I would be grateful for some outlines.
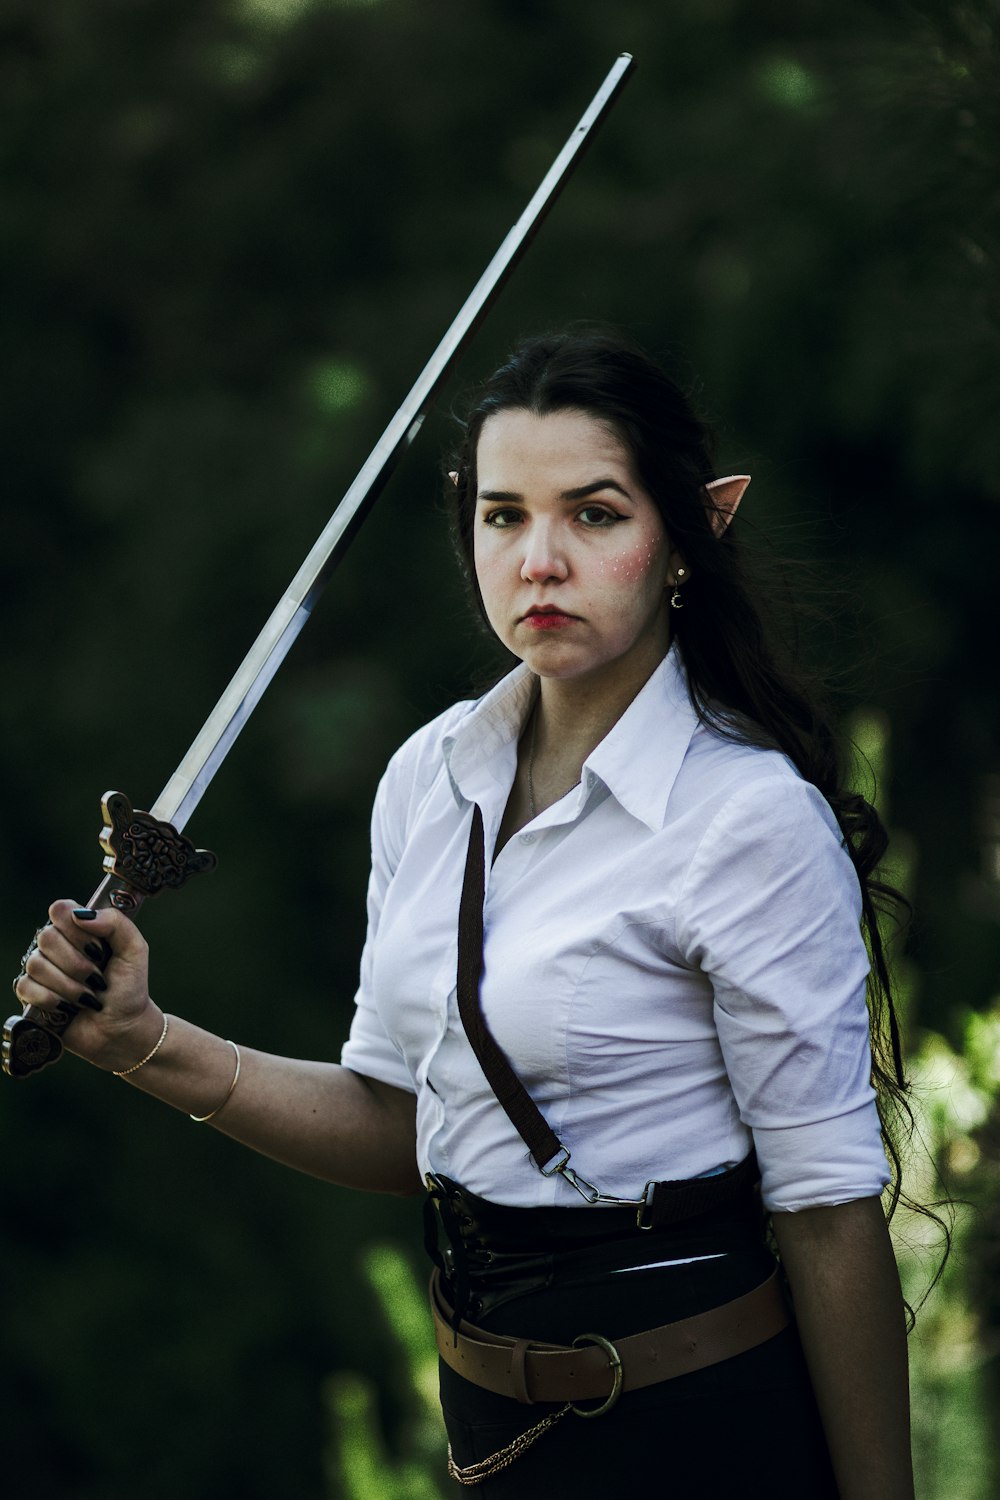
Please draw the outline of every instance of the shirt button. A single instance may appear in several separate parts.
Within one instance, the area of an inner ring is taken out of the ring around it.
[[[531,845],[536,841],[537,835],[534,833],[525,833],[521,835],[521,843],[525,845]]]

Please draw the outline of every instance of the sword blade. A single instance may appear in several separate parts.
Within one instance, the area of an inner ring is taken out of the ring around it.
[[[526,207],[506,237],[339,504],[181,762],[150,809],[150,815],[182,830],[311,614],[329,576],[423,422],[427,408],[481,322],[490,305],[517,264],[634,67],[632,56],[623,52],[616,61]]]

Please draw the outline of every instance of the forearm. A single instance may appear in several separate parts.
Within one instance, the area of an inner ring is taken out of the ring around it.
[[[62,1038],[68,1049],[105,1071],[193,1116],[212,1116],[211,1124],[255,1149],[293,1167],[334,1182],[370,1190],[407,1193],[420,1189],[415,1160],[415,1096],[332,1064],[294,1060],[242,1049],[238,1085],[234,1088],[236,1057],[232,1044],[172,1015],[164,1031],[164,1014],[148,995],[148,948],[139,930],[118,911],[77,908],[65,899],[49,907],[50,924],[40,931],[14,989],[21,1003],[49,1011],[71,1004],[76,1012]],[[102,957],[97,938],[111,948],[103,974],[97,966]]]
[[[793,1294],[796,1317],[825,1429],[842,1500],[913,1500],[905,1320],[897,1270],[880,1200],[869,1198],[842,1205],[773,1216],[774,1231]]]
[[[415,1100],[401,1091],[375,1084],[339,1065],[281,1057],[241,1047],[240,1078],[227,1100],[235,1069],[235,1052],[229,1043],[171,1014],[166,1038],[151,1060],[124,1081],[188,1114],[205,1115],[226,1101],[210,1123],[225,1134],[278,1161],[331,1182],[367,1190],[406,1193],[418,1191],[420,1184],[415,1161]],[[131,1050],[140,1057],[150,1050],[163,1024],[154,1010]]]

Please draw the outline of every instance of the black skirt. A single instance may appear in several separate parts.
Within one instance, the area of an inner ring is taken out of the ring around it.
[[[445,1290],[464,1318],[499,1333],[563,1344],[593,1332],[611,1340],[699,1313],[738,1297],[767,1279],[776,1264],[763,1236],[759,1211],[752,1199],[663,1230],[639,1233],[630,1211],[601,1209],[517,1210],[490,1205],[445,1181],[446,1198],[438,1203],[444,1230],[428,1244],[445,1277]],[[794,1323],[776,1337],[730,1360],[622,1396],[611,1412],[588,1421],[569,1412],[503,1469],[471,1486],[449,1485],[455,1494],[525,1500],[613,1496],[615,1488],[685,1500],[837,1500],[825,1438]],[[522,1404],[474,1385],[441,1363],[441,1400],[453,1460],[466,1469],[505,1448],[559,1406]]]

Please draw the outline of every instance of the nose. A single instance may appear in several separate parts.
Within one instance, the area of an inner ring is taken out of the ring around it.
[[[556,527],[548,520],[539,520],[525,530],[525,551],[521,569],[521,576],[524,581],[537,583],[562,580],[568,575],[568,566],[564,548],[560,542]]]

